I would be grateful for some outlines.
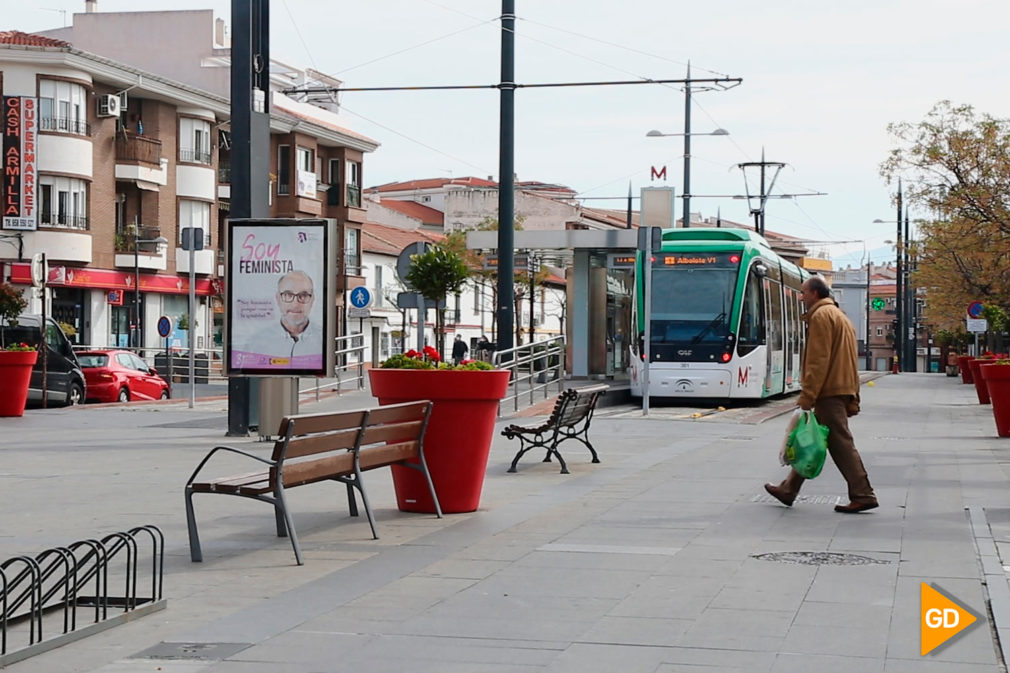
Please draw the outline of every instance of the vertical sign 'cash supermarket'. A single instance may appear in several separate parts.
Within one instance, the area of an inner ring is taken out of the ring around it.
[[[36,178],[37,98],[22,96],[3,96],[2,127],[3,177],[0,192],[0,207],[2,211],[2,228],[10,230],[33,230],[37,229]]]

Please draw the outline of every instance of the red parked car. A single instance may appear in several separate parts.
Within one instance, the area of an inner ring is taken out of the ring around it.
[[[168,399],[170,395],[169,385],[157,372],[132,352],[121,350],[95,350],[76,353],[77,358],[85,375],[87,386],[87,400],[102,402],[124,402],[139,400]]]

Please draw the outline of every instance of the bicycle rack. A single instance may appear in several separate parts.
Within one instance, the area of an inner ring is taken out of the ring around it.
[[[33,557],[21,555],[0,562],[0,668],[166,607],[166,601],[163,597],[164,535],[155,525],[142,525],[125,532],[112,533],[100,539],[84,539],[63,547],[50,548]],[[150,594],[138,595],[138,578],[144,571],[138,562],[141,550],[138,539],[142,542],[149,538],[151,554],[150,575]],[[8,652],[8,639],[16,635],[27,635],[27,646]],[[122,588],[122,594],[109,592],[113,585]],[[44,628],[47,632],[58,631],[57,635],[44,638]]]

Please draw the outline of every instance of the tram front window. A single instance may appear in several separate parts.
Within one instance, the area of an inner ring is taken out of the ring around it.
[[[738,269],[706,266],[701,268],[689,267],[659,268],[654,270],[652,289],[651,351],[653,359],[659,361],[685,360],[709,361],[722,352],[730,340],[730,321]]]

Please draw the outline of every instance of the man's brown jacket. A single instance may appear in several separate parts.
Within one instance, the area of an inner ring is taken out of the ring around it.
[[[807,338],[802,361],[802,391],[797,405],[805,409],[811,409],[816,400],[823,397],[849,395],[858,396],[860,384],[857,361],[857,347],[854,327],[849,319],[835,304],[831,297],[818,300],[801,318],[808,324]]]

